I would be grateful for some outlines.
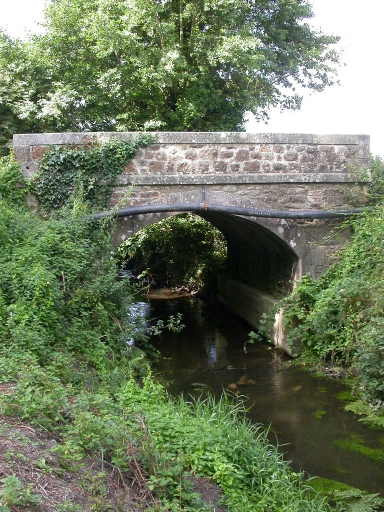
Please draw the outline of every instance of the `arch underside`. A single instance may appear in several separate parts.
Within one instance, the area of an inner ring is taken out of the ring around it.
[[[257,288],[277,297],[284,295],[290,290],[293,276],[298,258],[290,246],[272,232],[255,221],[232,215],[212,212],[207,212],[200,215],[214,225],[225,236],[228,246],[228,275],[232,278]]]
[[[232,311],[245,320],[254,328],[258,328],[263,314],[268,314],[279,299],[290,291],[299,258],[288,244],[273,232],[264,227],[255,219],[250,219],[226,213],[205,211],[197,213],[222,232],[227,241],[228,252],[227,263],[227,271],[218,277],[218,298]],[[126,234],[130,236],[144,227],[176,213],[168,214],[148,214],[117,219],[118,223],[126,228]],[[283,346],[284,336],[276,337],[274,325],[271,323],[268,328],[270,338],[275,340],[276,344]],[[120,229],[120,244],[122,238]]]
[[[287,243],[273,232],[260,224],[256,219],[249,219],[227,213],[206,211],[196,213],[212,224],[223,234],[227,241],[228,252],[227,265],[227,272],[230,277],[262,290],[276,297],[280,297],[289,291],[298,259],[297,255]],[[119,227],[115,236],[115,243],[118,244],[125,239],[146,226],[159,221],[169,216],[179,214],[173,213],[145,214],[117,219]]]

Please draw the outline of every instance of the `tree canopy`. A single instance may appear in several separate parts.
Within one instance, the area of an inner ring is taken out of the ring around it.
[[[244,112],[249,111],[259,117],[266,116],[269,107],[279,105],[283,108],[299,108],[301,99],[294,89],[298,86],[320,91],[333,82],[339,56],[332,46],[339,39],[316,31],[306,22],[313,16],[310,3],[305,0],[51,0],[45,12],[45,34],[34,37],[25,44],[4,39],[1,49],[0,71],[10,64],[23,69],[12,69],[14,94],[6,97],[14,118],[28,120],[30,130],[145,130],[235,131],[241,129]]]

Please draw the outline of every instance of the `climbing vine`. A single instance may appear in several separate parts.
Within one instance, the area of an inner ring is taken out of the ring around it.
[[[32,184],[33,191],[36,195],[42,209],[47,212],[59,209],[77,192],[81,193],[83,200],[87,202],[92,209],[104,209],[108,207],[108,202],[114,187],[116,178],[127,164],[134,156],[139,147],[143,147],[153,142],[153,137],[148,134],[139,134],[134,138],[126,140],[112,139],[105,143],[99,144],[93,143],[80,147],[76,146],[54,147],[42,156],[39,166],[39,171],[34,178]]]

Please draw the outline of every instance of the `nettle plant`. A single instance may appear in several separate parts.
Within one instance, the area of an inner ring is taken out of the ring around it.
[[[64,206],[76,193],[81,195],[83,200],[87,202],[92,209],[103,209],[108,208],[108,203],[117,177],[128,163],[134,156],[139,148],[148,145],[155,140],[150,134],[142,133],[133,138],[122,140],[114,138],[103,144],[93,143],[80,147],[76,146],[53,147],[42,156],[39,165],[39,171],[32,181],[32,190],[36,195],[42,209],[46,212],[51,212]]]

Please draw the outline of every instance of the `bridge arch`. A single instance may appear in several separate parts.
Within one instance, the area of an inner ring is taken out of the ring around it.
[[[228,266],[233,277],[242,280],[278,296],[290,289],[293,276],[298,278],[297,270],[302,267],[298,264],[302,256],[300,249],[302,245],[298,246],[299,252],[295,251],[298,245],[294,242],[302,236],[300,225],[288,219],[267,219],[251,217],[246,218],[241,216],[223,212],[210,211],[209,203],[205,203],[207,210],[198,213],[222,232],[228,242]],[[114,243],[118,245],[144,227],[178,212],[164,212],[118,217],[117,222],[117,227],[113,237]],[[254,205],[252,201],[246,198],[240,198],[230,193],[221,193],[216,199],[220,200],[222,205],[251,209]],[[186,208],[190,204],[195,204],[197,198],[195,192],[189,192],[182,196]],[[167,194],[160,198],[167,205],[174,197]],[[147,202],[147,206],[158,204],[158,201]],[[265,204],[259,204],[261,209],[269,207]]]
[[[216,204],[231,207],[277,209],[289,211],[348,209],[365,204],[364,189],[368,180],[361,177],[365,174],[351,171],[368,170],[370,164],[369,137],[365,135],[265,134],[235,133],[160,133],[153,133],[155,142],[145,148],[141,148],[116,181],[116,186],[110,200],[110,207],[116,206],[134,185],[133,193],[125,200],[124,207],[173,203],[191,204],[196,203],[208,204],[208,211],[199,213],[225,233],[228,241],[231,275],[222,283],[221,298],[234,309],[242,298],[243,304],[251,304],[247,320],[256,325],[263,308],[269,310],[276,297],[286,292],[293,278],[299,279],[306,272],[317,278],[333,263],[334,255],[349,236],[345,230],[338,238],[328,236],[332,229],[342,223],[341,219],[311,218],[281,218],[235,217],[229,213],[209,211],[209,205]],[[14,135],[14,154],[28,178],[38,169],[38,158],[53,145],[86,145],[90,140],[102,142],[114,137],[123,139],[136,136],[134,133],[63,133]],[[119,218],[115,238],[117,244],[144,226],[175,212],[149,214]],[[259,290],[258,300],[253,301],[253,290]]]
[[[269,314],[271,309],[279,299],[291,290],[293,279],[298,278],[299,258],[291,246],[279,235],[271,231],[255,220],[232,214],[208,210],[196,213],[217,228],[225,236],[227,243],[227,272],[219,276],[218,289],[218,298],[239,316],[246,320],[251,326],[258,328],[263,314]],[[118,227],[115,233],[114,238],[117,245],[141,229],[170,215],[177,215],[177,211],[170,213],[155,213],[121,217],[117,219]],[[276,344],[288,350],[284,340],[284,334],[278,324],[269,326],[269,334]]]

